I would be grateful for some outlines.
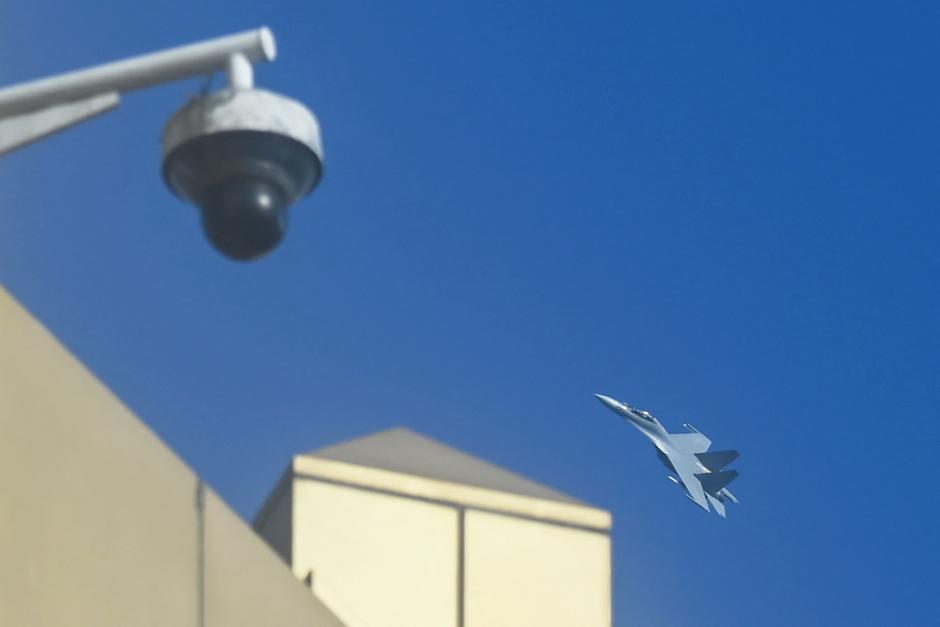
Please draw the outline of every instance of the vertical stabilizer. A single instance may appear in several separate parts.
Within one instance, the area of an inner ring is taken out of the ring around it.
[[[726,509],[724,503],[710,494],[706,494],[707,498],[714,511],[722,518],[726,518]]]

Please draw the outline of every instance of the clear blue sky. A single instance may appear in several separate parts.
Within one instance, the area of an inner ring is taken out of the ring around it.
[[[294,209],[288,239],[274,255],[254,265],[233,264],[212,251],[199,230],[196,211],[167,193],[159,176],[161,125],[202,83],[194,80],[128,96],[118,111],[0,161],[0,280],[247,519],[253,515],[293,453],[402,424],[614,511],[615,625],[936,625],[940,368],[938,81],[940,6],[935,2],[882,3],[622,2],[395,2],[64,2],[7,1],[0,12],[0,83],[13,82],[266,24],[278,37],[280,58],[257,72],[259,85],[290,94],[311,106],[322,122],[327,152],[326,176],[319,190]],[[596,391],[649,408],[671,429],[691,421],[720,445],[740,448],[739,505],[725,522],[694,508],[667,480],[648,443],[593,399]]]

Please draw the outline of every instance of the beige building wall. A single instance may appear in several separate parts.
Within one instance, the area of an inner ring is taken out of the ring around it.
[[[315,481],[298,481],[295,485],[294,520],[298,530],[293,539],[294,571],[300,578],[312,571],[313,590],[346,624],[357,627],[418,627],[424,625],[451,627],[456,626],[457,566],[457,514],[452,508]]]
[[[611,624],[611,613],[610,580],[610,539],[603,534],[479,511],[468,511],[466,519],[465,534],[466,604],[466,627],[564,626],[607,626]]]
[[[59,627],[70,625],[105,627],[208,627],[215,626],[342,627],[342,623],[286,569],[275,553],[210,490],[203,488],[198,477],[8,294],[0,286],[0,626]]]
[[[350,627],[611,627],[610,514],[407,430],[397,429],[295,457],[288,471],[256,519],[256,529],[275,546],[291,548],[288,560],[297,578],[311,578],[315,594]],[[285,512],[290,512],[290,527],[284,528]]]

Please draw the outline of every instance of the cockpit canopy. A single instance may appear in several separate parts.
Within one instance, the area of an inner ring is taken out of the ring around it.
[[[654,416],[648,411],[628,406],[632,413],[651,423],[656,423]]]

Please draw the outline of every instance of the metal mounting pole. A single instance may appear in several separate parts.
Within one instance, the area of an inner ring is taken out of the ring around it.
[[[228,58],[226,70],[228,77],[230,86],[234,89],[251,89],[253,86],[253,67],[246,57],[242,53],[237,53],[232,55]]]
[[[0,118],[7,117],[100,94],[112,92],[123,93],[163,83],[225,70],[231,56],[237,54],[252,62],[273,61],[276,55],[275,41],[270,29],[263,28],[106,64],[25,83],[0,90]]]
[[[118,105],[120,94],[159,84],[224,70],[228,72],[233,89],[250,89],[253,84],[252,63],[271,61],[277,56],[274,36],[268,28],[257,29],[58,75],[0,89],[0,155],[87,119]]]

